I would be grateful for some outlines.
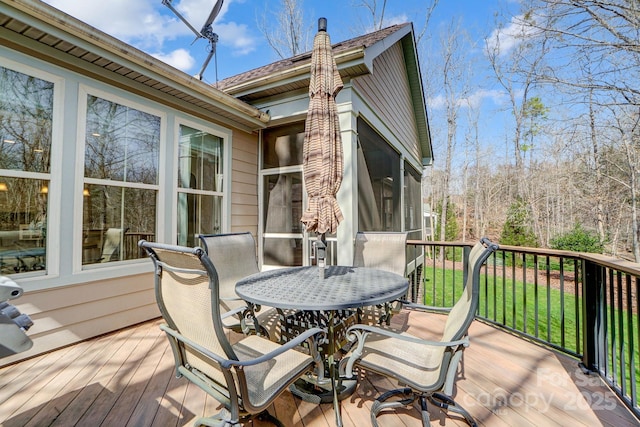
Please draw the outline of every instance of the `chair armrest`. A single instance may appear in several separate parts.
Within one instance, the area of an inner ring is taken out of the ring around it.
[[[299,335],[299,336],[276,349],[257,358],[242,361],[225,359],[211,352],[207,349],[187,338],[167,325],[163,324],[159,328],[176,339],[184,343],[191,348],[218,363],[223,368],[228,369],[232,367],[251,366],[259,364],[268,361],[281,354],[292,349],[313,336],[320,333],[326,333],[322,328],[312,328]]]
[[[427,340],[411,336],[399,334],[395,332],[374,326],[362,324],[357,324],[348,328],[347,332],[351,341],[360,340],[365,341],[369,333],[374,333],[392,338],[427,346],[435,346],[452,347],[460,345],[468,345],[469,341],[468,337],[454,341],[435,341]],[[358,331],[363,331],[359,333]]]
[[[469,344],[469,339],[467,335],[462,339],[454,341],[434,341],[426,340],[411,336],[402,335],[392,331],[373,326],[360,324],[356,324],[347,329],[347,335],[350,341],[358,343],[352,350],[351,354],[341,360],[339,366],[340,375],[349,378],[353,378],[353,365],[362,357],[367,337],[372,333],[377,334],[391,338],[413,343],[426,346],[437,347],[455,347],[462,346],[467,347]]]
[[[241,313],[248,309],[247,308],[246,306],[241,306],[243,307],[238,307],[234,309],[228,311],[220,315],[221,319],[225,319],[225,318],[233,316]]]
[[[430,306],[414,303],[407,301],[402,301],[403,307],[408,309],[422,311],[432,312],[445,314],[449,313],[451,309],[450,307],[446,307]]]
[[[257,358],[243,361],[227,360],[223,367],[227,368],[235,366],[239,367],[252,366],[268,361],[285,352],[293,349],[298,346],[303,342],[317,334],[323,334],[327,332],[320,328],[312,328],[299,335],[293,340],[287,342],[276,349]]]

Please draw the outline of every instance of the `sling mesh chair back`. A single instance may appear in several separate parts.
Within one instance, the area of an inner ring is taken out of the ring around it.
[[[166,323],[159,326],[167,335],[173,350],[178,377],[184,377],[198,386],[221,403],[224,407],[221,412],[211,417],[197,419],[195,426],[235,426],[252,416],[266,412],[266,408],[292,383],[315,366],[313,355],[304,354],[293,348],[321,332],[318,328],[303,333],[296,341],[281,345],[258,335],[248,335],[232,345],[227,339],[219,312],[219,283],[216,268],[202,249],[147,242],[143,240],[139,244],[151,258],[155,267],[155,289],[157,304]]]
[[[223,320],[223,325],[228,328],[248,333],[250,329],[259,325],[261,333],[269,335],[271,339],[279,341],[279,316],[277,310],[271,307],[261,307],[257,314],[257,324],[250,317],[253,313],[247,310],[247,303],[239,298],[235,291],[235,285],[240,279],[259,272],[255,240],[250,232],[243,232],[239,233],[199,235],[200,241],[208,256],[217,268],[220,293],[220,304]]]
[[[406,273],[406,245],[408,233],[404,232],[357,232],[355,240],[353,266],[374,268],[392,272],[404,277]],[[380,306],[366,307],[360,310],[360,322],[368,324],[390,324],[392,314],[399,311],[402,303],[386,303]]]
[[[108,228],[104,234],[104,240],[101,257],[99,261],[103,263],[115,260],[119,257],[121,253],[121,249],[123,238],[124,233],[126,233],[128,229],[114,228]]]
[[[463,351],[469,344],[467,331],[475,317],[478,301],[481,268],[489,256],[497,250],[499,246],[484,237],[471,249],[465,265],[466,273],[465,289],[455,305],[447,311],[447,318],[440,342],[428,341],[405,333],[399,334],[392,331],[368,325],[356,325],[348,329],[355,343],[350,354],[341,361],[341,372],[348,377],[353,376],[353,365],[359,365],[367,371],[375,372],[395,379],[406,387],[385,393],[374,402],[371,409],[371,420],[373,425],[377,426],[376,418],[379,412],[386,409],[411,405],[416,399],[420,399],[423,424],[429,426],[429,414],[427,410],[427,400],[442,408],[462,415],[470,425],[475,425],[473,418],[452,399],[453,388]],[[411,308],[420,308],[416,304]]]

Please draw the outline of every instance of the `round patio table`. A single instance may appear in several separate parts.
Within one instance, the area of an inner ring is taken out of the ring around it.
[[[333,318],[337,311],[386,303],[405,295],[408,289],[408,280],[404,277],[387,271],[363,267],[339,266],[324,266],[324,279],[320,276],[318,267],[310,266],[270,270],[250,275],[236,283],[236,293],[251,305],[266,305],[282,310],[290,309],[317,312],[327,312],[329,316],[327,323],[329,344],[328,359],[332,390],[332,398],[336,415],[336,424],[341,427],[340,404],[336,385],[337,373],[334,358],[336,350],[336,338]]]

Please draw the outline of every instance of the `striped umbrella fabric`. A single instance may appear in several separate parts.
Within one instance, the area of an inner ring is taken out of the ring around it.
[[[314,231],[318,233],[335,233],[339,224],[344,218],[336,199],[336,195],[341,185],[343,174],[343,154],[338,115],[335,97],[343,87],[333,54],[329,35],[322,27],[315,36],[311,62],[311,73],[309,89],[310,101],[305,126],[305,136],[303,148],[303,172],[305,185],[309,198],[307,210],[302,215],[301,222],[305,224],[307,231]]]

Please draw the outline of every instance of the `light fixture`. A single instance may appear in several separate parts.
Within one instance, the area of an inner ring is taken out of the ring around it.
[[[3,141],[4,143],[15,144],[15,140],[5,139]]]
[[[85,188],[83,190],[83,196],[90,196],[90,192],[89,189]]]
[[[95,132],[94,131],[91,135],[95,137],[100,137],[101,135],[99,133]]]
[[[2,182],[0,182],[0,191],[8,191],[8,187],[6,183]]]
[[[32,150],[34,151],[32,152],[36,152],[40,153],[44,151],[44,150],[40,148],[37,148]]]
[[[48,194],[48,187],[45,185],[46,186],[42,186],[40,192],[42,194]]]

